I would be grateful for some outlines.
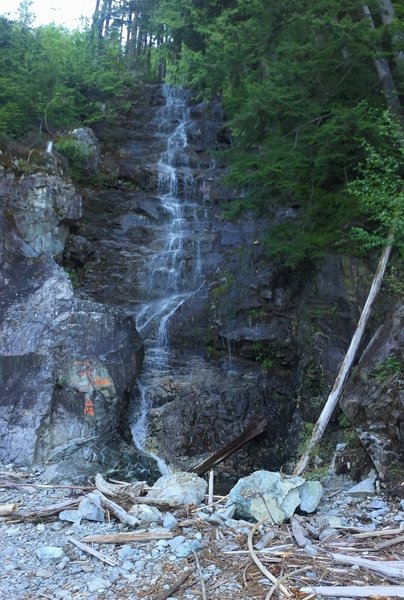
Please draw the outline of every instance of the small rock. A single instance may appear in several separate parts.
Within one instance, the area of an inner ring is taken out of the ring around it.
[[[367,504],[366,508],[369,509],[377,510],[379,509],[388,508],[386,502],[383,501],[379,499],[374,499],[367,503]]]
[[[336,536],[338,533],[339,532],[335,529],[331,527],[330,528],[326,528],[320,532],[319,536],[319,540],[321,541],[327,538],[331,538]]]
[[[90,592],[96,592],[101,591],[110,587],[111,587],[112,583],[109,581],[105,579],[101,578],[95,578],[87,582],[87,586]]]
[[[356,485],[349,489],[349,494],[357,496],[364,496],[371,495],[375,493],[375,487],[376,475],[372,472],[367,478]]]
[[[307,513],[313,513],[317,508],[323,495],[323,488],[320,482],[316,481],[306,481],[303,485],[299,490],[300,498],[301,498],[300,509],[301,510]]]
[[[176,558],[184,558],[195,552],[201,549],[201,544],[196,540],[188,540],[183,536],[177,536],[169,541],[169,545]]]
[[[52,573],[46,570],[37,570],[35,573],[35,577],[46,579],[50,578],[52,575]]]
[[[100,498],[97,494],[93,493],[89,493],[79,504],[78,511],[84,519],[92,521],[100,522],[104,522],[104,513],[101,507],[101,502]]]
[[[36,550],[36,554],[37,558],[41,561],[54,560],[61,560],[65,555],[63,549],[59,547],[49,546],[42,546]]]
[[[137,554],[137,551],[129,545],[125,544],[119,549],[118,554],[119,558],[122,560],[132,557]]]
[[[79,525],[80,524],[83,517],[83,516],[79,510],[65,510],[60,513],[59,514],[59,519],[63,521],[71,522]]]
[[[404,499],[400,501],[400,506],[403,511],[404,509]]]
[[[163,527],[169,530],[171,530],[177,526],[178,520],[171,513],[167,512],[165,512],[163,518]]]
[[[147,523],[155,522],[156,523],[163,521],[163,516],[161,512],[157,508],[146,505],[136,504],[129,510],[130,514],[138,519],[142,522]]]
[[[384,515],[389,512],[389,508],[387,507],[383,508],[378,509],[380,510],[375,510],[371,511],[368,513],[368,517],[372,519],[376,519]]]

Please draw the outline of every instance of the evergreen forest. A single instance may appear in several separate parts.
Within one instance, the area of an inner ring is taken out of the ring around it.
[[[0,16],[0,146],[3,152],[19,144],[26,144],[29,151],[45,139],[56,139],[76,126],[118,117],[132,86],[163,81],[189,86],[201,99],[220,98],[226,119],[226,135],[232,145],[217,158],[228,166],[226,179],[237,191],[235,200],[222,207],[227,217],[242,215],[245,210],[267,215],[277,204],[291,209],[298,218],[272,226],[268,234],[267,255],[278,256],[291,266],[318,257],[331,248],[363,253],[384,245],[389,234],[394,240],[399,253],[403,246],[404,100],[404,4],[394,0],[371,0],[367,5],[358,0],[297,0],[291,4],[280,0],[94,0],[93,18],[85,28],[73,32],[53,24],[34,28],[30,0],[22,0],[17,21]]]

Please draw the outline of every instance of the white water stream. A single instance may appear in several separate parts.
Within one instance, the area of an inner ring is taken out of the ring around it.
[[[167,138],[165,151],[163,151],[157,165],[158,171],[158,197],[167,219],[159,227],[155,246],[150,251],[144,265],[143,281],[144,285],[144,303],[140,306],[136,320],[136,326],[143,338],[145,347],[145,359],[141,377],[138,383],[139,396],[137,411],[133,419],[132,434],[135,445],[156,460],[161,472],[165,474],[170,472],[168,465],[159,457],[145,449],[148,425],[148,414],[152,405],[153,389],[159,385],[159,381],[169,373],[170,350],[167,332],[168,323],[183,302],[197,290],[201,282],[201,265],[199,243],[193,239],[193,227],[198,219],[198,205],[191,199],[195,194],[195,182],[186,151],[187,145],[186,126],[190,118],[186,100],[186,92],[181,88],[165,85],[163,91],[166,102],[157,113],[158,130]]]

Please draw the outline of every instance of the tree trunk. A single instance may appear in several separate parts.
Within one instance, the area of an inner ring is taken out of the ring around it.
[[[393,236],[390,235],[385,248],[380,259],[367,299],[353,337],[338,374],[331,392],[315,426],[310,440],[306,449],[293,473],[295,475],[301,475],[306,468],[309,461],[311,452],[321,438],[335,409],[343,390],[344,385],[351,369],[369,317],[373,303],[379,291],[381,285],[392,248]]]
[[[389,0],[381,0],[381,18],[384,25],[390,25],[396,17],[394,8],[393,3]],[[395,56],[397,65],[402,69],[404,69],[404,51],[400,50],[395,52]],[[402,41],[404,33],[395,34],[392,39],[393,43]]]
[[[373,61],[389,108],[400,121],[403,125],[403,119],[402,108],[399,97],[388,62],[384,57],[374,57]],[[367,5],[362,5],[362,11],[365,17],[368,21],[371,29],[375,29],[375,25],[369,8]]]

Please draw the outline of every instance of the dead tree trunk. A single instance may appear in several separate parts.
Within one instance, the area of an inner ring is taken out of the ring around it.
[[[376,57],[376,55],[373,60],[377,74],[385,96],[388,107],[401,122],[403,126],[403,121],[402,108],[397,90],[394,81],[388,62],[383,56]],[[362,11],[364,16],[368,21],[370,29],[375,29],[375,26],[372,15],[368,6],[366,5],[362,5]]]
[[[345,383],[354,361],[359,346],[375,299],[379,291],[381,285],[392,248],[393,236],[391,235],[380,259],[372,284],[371,288],[356,329],[348,350],[343,361],[331,392],[315,426],[310,440],[306,449],[294,471],[293,475],[301,475],[306,468],[309,461],[311,452],[321,438],[335,409],[342,392]]]

